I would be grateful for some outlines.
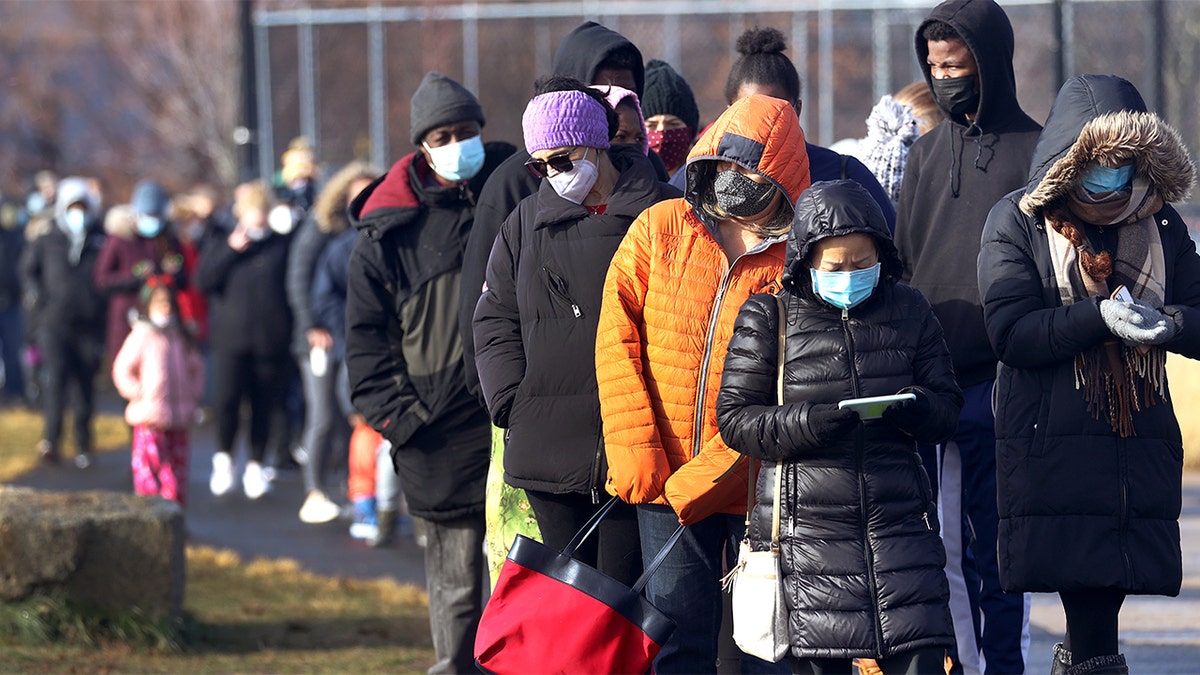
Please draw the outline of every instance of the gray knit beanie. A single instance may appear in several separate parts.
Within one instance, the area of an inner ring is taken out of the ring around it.
[[[477,120],[481,126],[485,124],[482,108],[478,100],[470,91],[454,80],[439,72],[429,72],[423,79],[411,100],[411,140],[416,145],[420,145],[423,137],[429,130],[439,126],[470,119]]]
[[[686,80],[667,63],[660,60],[653,60],[646,64],[644,93],[641,97],[642,111],[646,119],[661,114],[670,114],[678,117],[696,134],[699,130],[699,112],[692,90]]]

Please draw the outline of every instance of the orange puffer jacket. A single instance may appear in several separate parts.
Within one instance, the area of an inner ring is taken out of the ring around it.
[[[734,320],[743,302],[753,294],[778,291],[785,255],[786,235],[766,240],[731,262],[709,228],[696,213],[700,191],[713,179],[713,160],[731,160],[772,180],[793,205],[809,183],[809,168],[803,135],[793,108],[782,100],[753,95],[735,102],[702,136],[688,157],[686,197],[652,205],[633,223],[613,259],[606,278],[598,330],[596,364],[608,466],[608,491],[631,503],[670,504],[684,524],[691,524],[715,513],[744,513],[747,481],[745,465],[729,473],[739,455],[722,441],[716,424],[715,405]]]

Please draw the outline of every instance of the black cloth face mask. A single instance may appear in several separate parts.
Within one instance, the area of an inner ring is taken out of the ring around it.
[[[932,79],[931,87],[934,95],[939,104],[953,115],[959,115],[974,114],[978,107],[980,97],[976,82],[978,77],[974,74],[961,77],[944,79]]]
[[[775,187],[769,183],[759,183],[734,170],[727,170],[718,172],[713,189],[718,206],[729,215],[743,218],[759,214],[768,207],[774,195]]]

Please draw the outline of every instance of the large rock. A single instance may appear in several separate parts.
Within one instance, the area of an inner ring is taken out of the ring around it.
[[[184,514],[176,503],[156,497],[143,497],[111,492],[58,493],[0,485],[0,601],[17,600],[39,592],[64,591],[68,598],[104,611],[121,612],[136,608],[152,619],[178,618],[182,612],[185,560]]]

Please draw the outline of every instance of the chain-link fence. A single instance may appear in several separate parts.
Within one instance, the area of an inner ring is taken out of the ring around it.
[[[557,42],[583,20],[594,20],[622,33],[639,47],[645,59],[662,58],[682,73],[695,91],[703,122],[711,121],[726,107],[723,92],[739,33],[755,25],[776,27],[789,37],[789,53],[802,77],[805,97],[800,119],[809,137],[822,144],[865,134],[865,116],[878,98],[920,78],[914,48],[914,30],[935,3],[897,0],[593,0],[582,2],[491,2],[379,4],[261,11],[255,14],[255,53],[261,175],[271,175],[290,138],[303,134],[313,142],[323,163],[334,165],[359,157],[383,166],[411,150],[409,135],[409,98],[425,73],[434,69],[454,77],[479,95],[488,119],[485,138],[521,142],[520,117],[537,77],[548,74]],[[1003,3],[1013,25],[1016,39],[1015,65],[1020,102],[1031,116],[1043,121],[1062,79],[1083,72],[1115,73],[1135,82],[1149,103],[1180,129],[1194,154],[1200,147],[1200,127],[1195,108],[1200,72],[1200,0],[1015,0]]]

